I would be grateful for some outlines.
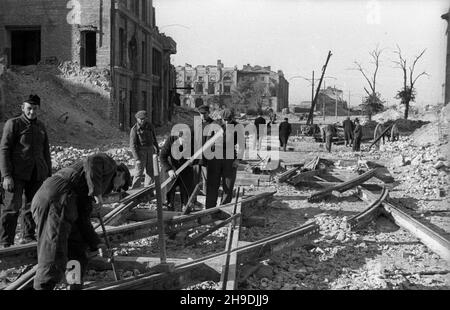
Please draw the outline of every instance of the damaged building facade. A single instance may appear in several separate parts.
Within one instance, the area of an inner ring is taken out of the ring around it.
[[[251,82],[253,86],[253,92],[261,94],[249,102],[251,109],[256,110],[260,107],[263,109],[272,108],[275,112],[280,112],[284,109],[289,107],[289,83],[285,78],[283,73],[280,69],[276,72],[272,71],[270,66],[263,67],[258,65],[252,66],[249,64],[243,66],[242,70],[238,70],[237,79],[238,89],[245,82]]]
[[[135,124],[134,115],[137,110],[146,109],[157,126],[170,120],[175,83],[175,69],[170,63],[170,55],[176,53],[176,44],[173,39],[160,33],[155,22],[155,10],[152,0],[72,0],[68,1],[48,0],[35,1],[19,0],[0,0],[0,53],[7,67],[43,64],[60,64],[68,61],[82,68],[96,68],[109,71],[110,86],[110,106],[105,117],[125,131]]]
[[[216,65],[199,65],[195,67],[189,64],[176,67],[177,75],[177,80],[176,82],[180,99],[181,105],[194,108],[204,104],[212,106],[216,104],[231,107],[240,112],[256,111],[259,104],[264,109],[272,108],[276,111],[281,112],[283,108],[288,108],[289,84],[285,78],[282,71],[274,72],[268,67],[244,65],[241,71],[236,67],[225,67],[219,59]],[[251,87],[257,88],[261,85],[261,88],[257,95],[243,101],[241,96],[239,96],[239,92],[243,93],[247,91],[239,86],[246,82]]]
[[[232,98],[232,90],[236,88],[237,74],[237,67],[225,67],[219,59],[216,65],[199,65],[194,67],[189,64],[182,66],[176,66],[176,72],[177,76],[176,81],[181,105],[194,108],[206,104],[210,105],[217,104],[230,106]]]

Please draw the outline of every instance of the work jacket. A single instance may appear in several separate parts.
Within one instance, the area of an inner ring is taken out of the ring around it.
[[[353,132],[355,126],[353,122],[349,119],[345,119],[347,120],[344,120],[343,125],[345,133],[346,132]]]
[[[147,122],[142,126],[137,125],[139,124],[135,124],[132,128],[130,132],[130,148],[134,158],[136,160],[140,159],[139,155],[139,151],[146,149],[153,150],[153,145],[159,153],[159,148],[156,137],[154,126]]]
[[[30,181],[34,170],[36,168],[35,181],[42,181],[51,175],[51,161],[48,136],[44,124],[38,120],[29,120],[23,113],[21,116],[10,119],[5,123],[2,137],[0,145],[0,170],[3,177],[11,177],[20,179],[26,181]]]
[[[291,124],[285,121],[283,122],[281,122],[279,128],[279,136],[289,136],[291,134],[292,130]]]

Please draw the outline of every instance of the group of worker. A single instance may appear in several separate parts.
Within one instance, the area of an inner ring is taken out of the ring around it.
[[[266,137],[265,133],[260,132],[262,126],[267,129],[266,131],[267,135],[273,124],[276,124],[276,114],[273,113],[273,111],[269,111],[269,121],[267,124],[262,110],[258,110],[258,117],[255,119],[254,124],[256,128],[256,136],[255,143],[257,150],[260,150],[262,144],[262,140]],[[284,118],[284,119],[279,125],[279,134],[280,150],[286,152],[289,138],[292,133],[292,127],[289,122],[288,118]]]
[[[352,150],[356,152],[360,151],[361,141],[363,136],[362,125],[357,117],[353,122],[348,116],[343,122],[345,145],[347,147],[352,147]],[[385,129],[382,123],[381,124],[382,120],[380,120],[375,129],[374,134],[374,142],[376,149],[380,150],[380,143],[382,138],[384,145],[385,141],[385,137],[387,137],[388,141],[398,141],[399,137],[399,132],[397,124],[394,122],[389,128]],[[337,131],[336,124],[329,124],[322,127],[322,137],[328,152],[331,152],[332,138],[337,135]]]

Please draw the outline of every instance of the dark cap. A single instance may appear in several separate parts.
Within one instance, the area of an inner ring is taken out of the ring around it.
[[[202,114],[207,113],[211,112],[210,111],[210,110],[209,106],[205,105],[200,105],[202,106],[198,107],[198,112]]]
[[[138,120],[139,119],[147,118],[147,112],[144,110],[140,110],[142,111],[138,111],[135,116]]]
[[[228,120],[232,119],[234,115],[232,110],[228,109],[224,109],[221,114],[221,118],[224,120]]]
[[[29,98],[24,101],[24,102],[34,105],[36,105],[40,106],[40,97],[37,95],[30,95]]]
[[[355,118],[355,120],[354,121],[359,123],[359,118]]]

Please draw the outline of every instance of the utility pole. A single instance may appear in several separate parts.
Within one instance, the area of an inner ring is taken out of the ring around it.
[[[350,91],[349,89],[348,96],[348,103],[347,108],[348,112],[348,116],[350,116]]]
[[[323,120],[325,123],[325,106],[326,100],[324,98],[325,96],[320,97],[322,98],[321,102],[322,100],[323,110]],[[324,90],[323,88],[324,92],[326,89],[325,80],[324,82]]]
[[[312,72],[312,90],[311,101],[311,105],[314,99],[314,69]]]
[[[335,118],[337,121],[338,111],[338,101],[337,99],[338,95],[337,90],[335,85],[334,84],[335,100]]]
[[[307,122],[306,124],[308,125],[312,125],[313,123],[313,119],[314,111],[318,94],[320,90],[321,84],[323,80],[327,65],[328,65],[329,60],[332,55],[331,51],[329,51],[325,64],[322,69],[322,74],[318,84],[315,96],[311,105],[311,106]]]

